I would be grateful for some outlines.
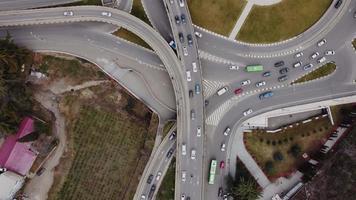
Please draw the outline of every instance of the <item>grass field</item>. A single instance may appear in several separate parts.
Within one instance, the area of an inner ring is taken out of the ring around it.
[[[175,182],[175,167],[176,163],[174,158],[173,158],[168,170],[167,171],[162,182],[158,192],[157,195],[157,200],[174,200]]]
[[[125,29],[120,28],[119,30],[114,33],[113,34],[119,37],[134,43],[146,48],[151,49],[151,48],[146,42],[136,35],[129,31]],[[137,17],[147,23],[147,24],[151,25],[146,14],[142,5],[141,0],[133,0],[133,5],[132,9],[131,14]]]
[[[188,3],[189,8],[193,23],[214,32],[227,36],[229,35],[233,28],[247,2],[244,0],[189,0]]]
[[[294,124],[294,127],[274,133],[266,133],[265,130],[256,130],[251,133],[245,133],[244,137],[246,146],[248,150],[257,162],[264,170],[267,175],[271,178],[275,178],[288,173],[296,169],[299,165],[303,163],[301,156],[304,152],[313,153],[321,144],[321,140],[329,134],[332,128],[329,118],[325,117],[326,118],[313,119],[313,121],[305,124],[300,123],[299,125]],[[293,156],[291,152],[292,146],[298,145],[300,148],[298,156]],[[281,152],[283,159],[279,160],[274,159],[275,152]],[[267,167],[267,162],[272,163],[271,166]]]
[[[158,117],[150,111],[148,107],[131,95],[118,84],[111,82],[81,90],[64,93],[59,100],[59,108],[66,120],[67,140],[67,149],[61,159],[60,164],[55,169],[54,183],[49,193],[49,200],[62,200],[69,199],[84,200],[109,199],[131,200],[138,184],[153,147],[158,123]],[[65,78],[73,78],[93,80],[97,77],[101,76],[106,79],[94,66],[84,61],[59,58],[38,56],[36,61],[44,64],[38,67],[51,76],[61,80]]]
[[[111,113],[89,106],[81,107],[78,119],[70,131],[74,141],[74,159],[72,165],[64,183],[56,199],[132,199],[134,192],[138,182],[138,177],[134,178],[138,167],[144,167],[144,163],[141,163],[142,151],[145,144],[145,139],[148,133],[146,124],[139,124],[127,116]],[[146,151],[150,151],[147,147]]]
[[[102,79],[105,77],[104,73],[100,70],[94,65],[87,62],[81,59],[71,59],[56,57],[49,55],[43,55],[37,54],[35,57],[37,61],[35,62],[41,63],[36,66],[38,70],[47,75],[55,80],[59,78],[63,78],[68,79],[74,83],[80,83],[84,81],[92,80],[97,79]],[[86,65],[88,67],[83,68],[82,65]]]
[[[242,41],[253,43],[270,43],[285,40],[301,33],[305,31],[320,19],[323,14],[331,4],[332,0],[283,0],[281,3],[270,6],[254,6],[241,29],[236,39]]]
[[[319,68],[307,74],[293,82],[292,84],[300,83],[317,79],[328,75],[332,73],[336,70],[336,65],[333,63],[327,63]]]
[[[134,43],[146,48],[151,49],[151,47],[142,39],[133,33],[125,29],[121,28],[112,34],[126,40]]]

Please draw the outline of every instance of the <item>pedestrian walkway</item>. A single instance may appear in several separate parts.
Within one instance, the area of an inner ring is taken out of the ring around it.
[[[248,0],[248,1],[244,9],[236,23],[234,27],[229,36],[229,39],[235,39],[242,26],[247,18],[251,10],[254,5],[262,6],[266,6],[275,4],[280,2],[283,0]]]
[[[245,146],[243,138],[243,133],[244,129],[245,128],[241,127],[240,128],[235,131],[238,131],[234,134],[233,142],[234,140],[234,145],[230,145],[231,147],[230,158],[230,166],[236,166],[236,159],[235,155],[239,156],[238,157],[248,170],[250,173],[255,179],[260,186],[263,189],[270,185],[271,183],[267,177],[246,149]],[[230,174],[235,174],[236,167],[230,167],[229,172],[230,170]]]

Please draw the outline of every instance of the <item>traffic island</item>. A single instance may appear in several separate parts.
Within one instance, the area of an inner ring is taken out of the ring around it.
[[[327,76],[333,73],[336,69],[336,65],[333,63],[328,63],[307,74],[299,78],[290,84],[297,84],[310,81],[319,79]]]

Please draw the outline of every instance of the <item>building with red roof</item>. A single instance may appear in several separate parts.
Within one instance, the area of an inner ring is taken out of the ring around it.
[[[14,135],[8,136],[3,144],[0,149],[0,166],[24,176],[28,173],[32,166],[38,154],[32,147],[32,142],[18,142],[18,138],[19,139],[33,132],[34,130],[34,119],[27,117],[21,122],[18,132]]]

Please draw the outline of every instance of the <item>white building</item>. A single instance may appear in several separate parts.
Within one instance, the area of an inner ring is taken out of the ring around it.
[[[0,200],[12,200],[17,191],[21,189],[21,188],[24,183],[25,178],[13,172],[7,171],[1,174],[0,175]]]

